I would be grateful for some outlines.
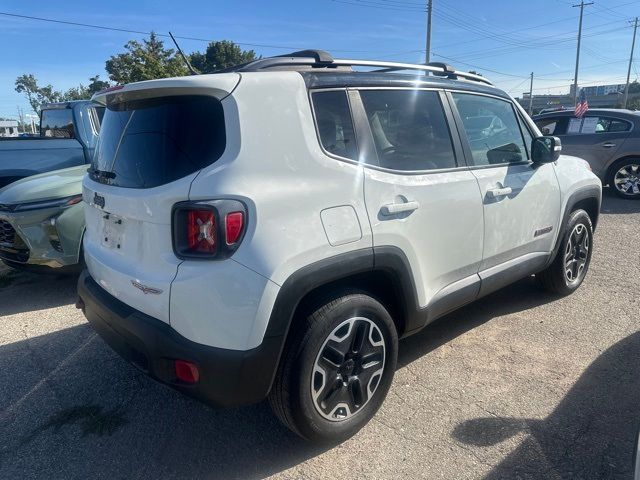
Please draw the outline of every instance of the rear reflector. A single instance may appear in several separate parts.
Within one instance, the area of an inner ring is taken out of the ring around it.
[[[177,379],[183,382],[193,384],[197,383],[199,380],[199,371],[196,365],[190,362],[183,360],[174,360],[175,372]]]
[[[227,245],[232,245],[237,242],[243,230],[244,218],[243,212],[233,212],[226,215],[225,224],[226,237],[226,241]]]

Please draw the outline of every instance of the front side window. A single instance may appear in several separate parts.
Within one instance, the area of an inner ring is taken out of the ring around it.
[[[402,171],[420,171],[452,168],[456,167],[456,160],[452,141],[445,115],[438,93],[434,91],[410,90],[365,90],[360,93],[369,123],[378,155],[379,167]]]
[[[73,120],[73,113],[71,109],[51,109],[47,110],[42,110],[41,119],[40,135],[45,137],[54,138],[70,139],[75,138]]]
[[[323,147],[329,153],[342,157],[354,160],[357,160],[357,148],[352,120],[346,93],[345,91],[326,91],[313,93],[312,98],[315,114],[315,119],[320,140]]]
[[[496,98],[470,94],[452,93],[453,98],[461,118],[471,150],[473,164],[479,166],[521,162],[527,160],[527,150],[516,114],[510,102]]]
[[[568,121],[568,117],[555,117],[551,118],[546,118],[539,120],[535,122],[537,126],[540,130],[543,135],[562,135],[566,134],[567,127]]]

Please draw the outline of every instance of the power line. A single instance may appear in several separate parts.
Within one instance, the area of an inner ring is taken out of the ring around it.
[[[46,22],[60,24],[120,32],[144,35],[150,35],[151,32],[99,25],[68,21],[42,17],[24,15],[5,12],[0,12],[1,16]],[[306,47],[300,47],[277,45],[240,42],[235,42],[237,45],[255,47],[290,50],[301,50]],[[174,35],[177,39],[207,42],[211,42],[215,40],[202,38],[182,36]],[[343,50],[335,49],[332,51],[354,53],[371,53],[371,51],[363,50]],[[170,38],[168,34],[156,33],[157,36]]]

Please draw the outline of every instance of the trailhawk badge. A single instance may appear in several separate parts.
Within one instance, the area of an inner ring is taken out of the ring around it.
[[[133,280],[131,280],[132,285],[136,288],[142,291],[145,295],[148,294],[153,294],[157,295],[162,294],[163,290],[150,287],[149,287],[138,282]]]

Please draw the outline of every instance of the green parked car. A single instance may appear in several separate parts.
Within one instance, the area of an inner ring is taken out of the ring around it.
[[[85,226],[82,199],[82,179],[87,170],[87,166],[83,165],[33,176],[12,183],[0,190],[0,260],[10,267],[40,271],[47,270],[60,272],[77,270],[82,262],[81,244]]]

